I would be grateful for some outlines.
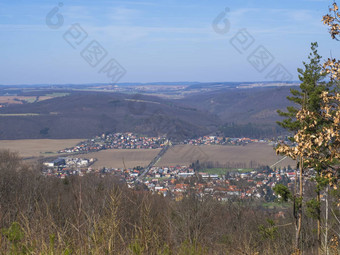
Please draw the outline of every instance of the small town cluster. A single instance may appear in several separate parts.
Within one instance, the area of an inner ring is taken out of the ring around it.
[[[218,200],[222,201],[234,197],[245,199],[250,198],[263,198],[269,202],[275,199],[272,188],[277,184],[281,183],[290,186],[295,178],[295,172],[290,167],[286,168],[273,170],[268,167],[263,167],[256,169],[220,169],[216,172],[205,169],[194,163],[190,166],[171,166],[163,167],[155,166],[155,164],[164,153],[169,148],[173,145],[166,137],[152,137],[142,136],[131,133],[112,133],[101,135],[80,143],[77,146],[58,151],[68,157],[60,157],[52,161],[44,163],[45,167],[43,173],[48,176],[54,176],[63,179],[73,175],[82,176],[86,174],[95,174],[104,177],[108,175],[114,176],[117,180],[124,181],[130,188],[141,187],[155,193],[170,197],[176,200],[180,200],[189,192],[194,192],[201,197],[206,196],[211,196]],[[155,158],[145,169],[139,166],[125,169],[119,168],[105,168],[97,169],[92,166],[97,160],[93,158],[86,159],[82,158],[78,158],[73,154],[80,154],[109,149],[154,149],[157,148],[162,148],[161,152]],[[246,138],[231,138],[215,136],[205,136],[194,139],[187,139],[175,144],[206,145],[244,145],[250,143],[269,143],[272,141]]]
[[[109,134],[104,134],[85,141],[83,141],[74,147],[64,149],[57,152],[61,154],[70,153],[83,153],[92,152],[109,149],[152,149],[161,148],[170,142],[163,136],[156,137],[140,136],[133,133],[111,133]],[[249,143],[260,142],[268,142],[267,140],[263,140],[246,138],[234,138],[215,136],[204,136],[194,139],[187,139],[181,142],[176,142],[176,144],[204,145],[244,145]]]
[[[109,149],[152,149],[164,147],[164,143],[168,140],[164,137],[155,137],[139,136],[132,133],[111,133],[109,134],[103,134],[82,142],[74,147],[64,149],[57,152],[60,153],[82,153],[92,152]]]
[[[56,176],[62,179],[68,178],[68,176],[75,175],[81,176],[92,173],[104,177],[108,175],[114,176],[118,180],[126,182],[131,189],[140,186],[152,192],[171,197],[176,200],[181,200],[189,191],[194,192],[201,197],[206,196],[211,196],[220,201],[223,201],[232,198],[240,198],[244,199],[253,198],[263,198],[267,201],[273,201],[275,198],[272,188],[277,184],[281,183],[290,186],[294,182],[296,172],[290,168],[286,168],[273,170],[268,167],[263,167],[255,170],[247,169],[235,169],[231,171],[226,169],[223,174],[209,174],[197,169],[193,166],[178,166],[160,167],[154,166],[147,170],[146,174],[141,179],[141,174],[146,170],[140,167],[124,169],[120,168],[109,168],[95,169],[91,167],[96,159],[85,159],[66,157],[64,158],[59,158],[51,162],[46,162],[43,174],[50,176]]]
[[[268,168],[257,169],[253,171],[238,169],[231,171],[226,170],[225,174],[211,174],[203,172],[196,172],[194,169],[181,166],[166,168],[154,168],[148,173],[148,177],[144,182],[148,189],[155,193],[161,194],[165,196],[169,196],[177,201],[182,199],[189,192],[193,192],[200,197],[210,196],[219,201],[225,201],[232,198],[239,198],[244,199],[255,198],[263,198],[267,201],[273,201],[275,198],[272,188],[277,184],[286,184],[290,186],[295,177],[295,172],[287,169],[277,170],[274,171]]]
[[[270,141],[266,140],[258,139],[244,138],[246,137],[240,138],[235,138],[216,136],[204,136],[196,139],[193,139],[185,140],[180,144],[200,145],[244,145],[250,143],[256,143],[258,142],[263,143],[267,143]]]

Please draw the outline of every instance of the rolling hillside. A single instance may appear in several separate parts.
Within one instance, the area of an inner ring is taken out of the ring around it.
[[[119,132],[128,131],[151,135],[161,135],[166,134],[170,137],[177,138],[206,134],[216,129],[221,124],[219,119],[211,114],[205,114],[192,108],[176,104],[170,101],[151,96],[127,95],[115,93],[91,93],[79,92],[66,96],[29,104],[15,105],[5,108],[0,108],[0,139],[56,138],[79,138],[90,137],[107,132]]]
[[[278,87],[239,89],[233,87],[195,94],[190,94],[182,99],[167,99],[148,95],[115,93],[75,91],[71,90],[65,91],[65,95],[42,101],[37,100],[33,103],[15,104],[0,109],[0,139],[31,139],[40,138],[61,139],[90,137],[107,132],[135,132],[148,135],[166,135],[171,138],[176,139],[188,138],[221,132],[228,136],[262,136],[279,134],[275,121],[279,120],[276,110],[285,108],[289,101],[285,99],[289,92],[290,87]],[[24,93],[24,96],[43,95],[47,92],[34,92]],[[247,125],[252,122],[252,126]]]
[[[215,114],[220,118],[223,123],[229,122],[233,122],[241,124],[249,123],[270,124],[272,125],[275,121],[280,119],[276,112],[277,109],[284,110],[289,102],[286,98],[290,93],[290,87],[270,87],[268,88],[236,89],[237,88],[219,90],[198,95],[189,96],[182,100],[178,100],[182,103],[185,103],[200,110]]]

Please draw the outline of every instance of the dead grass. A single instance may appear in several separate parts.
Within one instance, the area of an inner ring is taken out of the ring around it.
[[[144,167],[148,165],[155,156],[159,153],[160,149],[130,149],[132,150],[124,149],[111,149],[109,150],[105,150],[97,152],[81,155],[81,157],[88,158],[96,158],[99,160],[92,166],[95,168],[109,167],[116,168],[123,168],[125,163],[125,167],[130,168],[138,166]]]
[[[0,96],[0,103],[15,104],[22,104],[22,102],[20,101],[16,101],[19,100],[25,100],[23,101],[29,100],[31,100],[36,97],[31,97],[15,96]],[[16,100],[14,99],[18,99]]]
[[[271,165],[283,158],[282,156],[277,156],[271,145],[255,143],[257,144],[251,144],[244,146],[231,146],[209,145],[193,146],[195,145],[178,145],[171,148],[168,151],[157,164],[159,166],[171,166],[179,164],[182,165],[188,165],[197,160],[201,162],[218,162],[219,164],[236,163],[245,163],[248,167],[251,161],[253,161],[261,165]],[[288,165],[295,166],[295,162],[292,160],[287,158],[278,164],[277,167],[287,167]]]
[[[236,163],[244,163],[248,167],[251,161],[261,165],[271,165],[280,160],[283,156],[277,156],[272,147],[266,144],[251,144],[244,146],[230,146],[208,145],[197,146],[189,145],[178,145],[171,148],[167,152],[156,165],[161,166],[189,165],[197,160],[201,162],[218,162],[219,164]],[[147,166],[154,157],[159,153],[160,149],[142,149],[124,150],[112,149],[86,154],[77,155],[78,157],[89,158],[95,158],[99,160],[93,166],[97,168],[106,167],[123,168],[125,163],[125,167]],[[12,151],[18,152],[21,157],[45,157],[54,156],[58,150],[74,146],[82,140],[78,139],[29,139],[25,140],[0,140],[0,149],[8,149]],[[279,167],[295,166],[295,162],[287,158],[277,165]]]
[[[11,104],[23,104],[22,100],[23,101],[30,103],[34,102],[36,100],[36,96],[0,96],[0,104],[6,104],[4,103]],[[51,99],[54,97],[52,96],[40,96],[38,100],[39,101],[41,101]],[[21,101],[18,101],[19,100]]]
[[[62,149],[74,146],[82,140],[80,139],[25,139],[23,140],[0,140],[0,149],[8,149],[14,152],[18,152],[21,157],[39,157],[41,156],[46,157],[51,156],[50,151],[54,153]]]

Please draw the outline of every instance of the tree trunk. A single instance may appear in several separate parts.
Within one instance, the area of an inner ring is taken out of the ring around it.
[[[296,250],[298,247],[298,234],[297,236],[298,222],[297,205],[297,174],[299,166],[299,163],[298,163],[295,171],[294,186],[293,206],[293,215],[295,220],[294,222],[296,233],[296,241],[295,239],[296,245]]]
[[[325,238],[324,242],[325,252],[326,255],[329,255],[328,246],[328,214],[329,208],[328,193],[329,187],[327,184],[326,191],[326,197],[325,201],[326,205],[325,212]]]
[[[300,169],[299,180],[299,199],[297,208],[298,212],[298,221],[296,233],[296,250],[301,252],[302,248],[301,250],[299,249],[301,238],[302,219],[302,207],[303,189],[303,173],[302,175],[303,169],[303,157],[300,157],[300,164],[299,171]]]
[[[318,205],[317,212],[317,233],[318,249],[318,255],[322,254],[321,253],[321,212],[320,208],[321,206],[320,191],[318,187],[317,192],[317,201]]]

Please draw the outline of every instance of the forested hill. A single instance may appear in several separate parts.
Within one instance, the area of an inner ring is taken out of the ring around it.
[[[191,94],[181,99],[167,99],[149,95],[94,92],[80,92],[70,91],[64,96],[41,101],[21,104],[15,104],[0,108],[0,139],[56,138],[88,138],[105,132],[135,132],[148,135],[164,135],[177,139],[189,138],[211,134],[223,134],[227,136],[238,136],[259,137],[276,135],[280,133],[275,122],[279,118],[276,112],[277,109],[284,109],[288,103],[286,97],[289,93],[289,87],[268,87],[270,88],[224,89],[212,92],[203,92],[193,95]]]

